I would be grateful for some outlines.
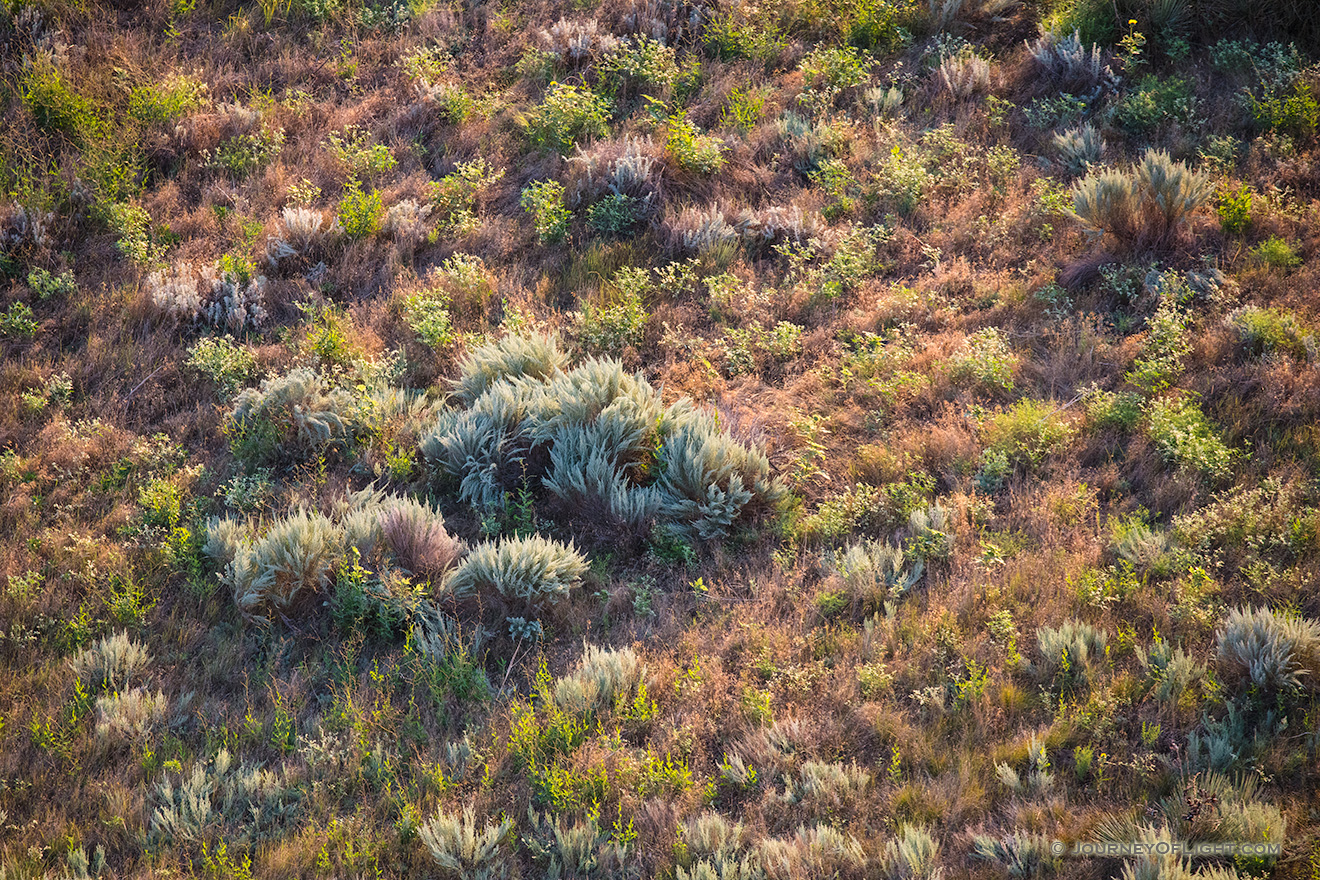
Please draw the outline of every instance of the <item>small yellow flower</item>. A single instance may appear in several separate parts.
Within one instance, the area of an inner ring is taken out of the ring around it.
[[[1128,25],[1134,26],[1138,23],[1136,19],[1130,19],[1128,23],[1130,24]]]

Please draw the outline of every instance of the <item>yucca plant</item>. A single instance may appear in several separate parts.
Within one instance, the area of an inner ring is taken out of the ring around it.
[[[418,830],[419,837],[445,875],[460,880],[498,880],[508,875],[507,855],[504,842],[513,828],[513,822],[506,817],[497,823],[486,822],[483,828],[478,829],[473,806],[468,806],[460,816],[439,811]]]
[[[460,598],[482,593],[495,593],[510,601],[535,608],[564,598],[574,586],[578,585],[589,567],[586,560],[571,544],[567,545],[536,535],[481,544],[474,548],[448,579],[447,588],[452,595]]]

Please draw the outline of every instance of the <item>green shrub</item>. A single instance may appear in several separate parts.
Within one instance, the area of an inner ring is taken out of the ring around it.
[[[577,586],[590,566],[572,544],[567,545],[535,535],[527,537],[505,539],[497,542],[480,544],[472,550],[447,581],[446,588],[456,597],[497,594],[506,600],[533,608],[565,598],[573,587]]]
[[[818,46],[805,56],[799,66],[807,83],[838,91],[858,86],[866,82],[868,61],[865,56],[852,46],[837,47]]]
[[[1250,189],[1243,185],[1235,188],[1224,188],[1220,191],[1216,208],[1221,227],[1225,233],[1239,235],[1245,232],[1251,224],[1252,197]]]
[[[286,374],[264,380],[259,390],[250,388],[238,394],[226,426],[231,448],[237,458],[252,464],[272,462],[285,458],[301,458],[325,448],[329,444],[345,440],[351,433],[359,406],[351,393],[339,388],[332,389],[327,381],[310,368],[299,367]]]
[[[602,73],[617,80],[620,84],[634,88],[649,89],[662,93],[672,89],[680,76],[676,50],[660,41],[642,34],[633,39],[625,39],[623,46],[609,54],[598,67]]]
[[[265,166],[281,152],[285,137],[281,129],[263,129],[256,132],[236,135],[221,142],[214,152],[205,151],[203,155],[203,167],[224,171],[236,178],[245,178]]]
[[[1306,359],[1312,335],[1303,328],[1292,313],[1281,309],[1246,306],[1234,311],[1228,318],[1228,324],[1234,330],[1249,353],[1256,356],[1276,352],[1289,355],[1300,360]]]
[[[430,185],[430,197],[438,215],[442,229],[449,229],[459,234],[469,234],[480,226],[475,213],[478,198],[487,192],[504,177],[504,169],[495,169],[480,158],[470,162],[457,164],[454,171]]]
[[[1264,131],[1277,132],[1299,139],[1305,139],[1314,135],[1320,122],[1320,104],[1317,100],[1313,87],[1303,78],[1299,78],[1289,87],[1270,87],[1261,98],[1253,97],[1251,109],[1256,125]]]
[[[1110,234],[1124,247],[1144,247],[1166,244],[1195,210],[1208,201],[1214,191],[1209,177],[1172,160],[1163,151],[1149,150],[1135,170],[1123,171],[1108,169],[1090,174],[1074,187],[1072,216],[1093,232]]]
[[[1219,666],[1229,683],[1238,689],[1238,696],[1260,707],[1269,708],[1279,700],[1296,699],[1303,687],[1315,689],[1320,675],[1320,624],[1312,620],[1276,613],[1267,608],[1236,608],[1229,613],[1217,635],[1217,654]]]
[[[1235,454],[1224,443],[1195,402],[1187,398],[1175,397],[1153,400],[1148,409],[1148,433],[1157,448],[1167,461],[1214,479],[1223,479],[1229,477]]]
[[[705,24],[702,35],[707,50],[718,59],[726,61],[745,58],[767,63],[780,54],[787,44],[769,16],[755,16],[755,21],[745,18],[737,12],[731,11],[715,17]]]
[[[1144,414],[1145,399],[1137,392],[1106,392],[1093,385],[1087,390],[1083,399],[1086,410],[1088,424],[1097,430],[1114,429],[1126,432],[1132,431],[1140,422]]]
[[[910,563],[902,549],[883,541],[869,540],[850,544],[847,548],[834,552],[832,561],[853,596],[857,597],[864,609],[883,610],[885,606],[898,600],[919,582],[924,572],[924,565],[920,559]]]
[[[1147,321],[1147,334],[1142,351],[1125,377],[1128,382],[1149,391],[1160,391],[1169,387],[1183,373],[1183,359],[1191,350],[1191,343],[1187,336],[1191,317],[1178,306],[1176,297],[1164,297],[1154,313]]]
[[[535,228],[539,239],[544,243],[560,242],[567,233],[572,213],[564,203],[565,190],[562,184],[555,180],[532,181],[522,191],[519,204],[524,210],[533,215]]]
[[[648,317],[641,294],[650,286],[646,271],[626,268],[616,273],[607,295],[603,295],[603,301],[599,306],[587,302],[577,319],[576,335],[585,350],[592,354],[620,354],[625,347],[641,345]]]
[[[72,272],[67,270],[56,275],[42,268],[38,268],[30,271],[27,277],[27,283],[37,295],[38,299],[44,301],[53,297],[69,297],[78,291],[78,286]]]
[[[916,0],[863,0],[852,5],[853,14],[845,24],[848,42],[856,48],[875,53],[881,53],[891,51],[908,42],[911,38],[907,28],[921,4]]]
[[[350,178],[356,180],[361,178],[381,175],[395,168],[398,164],[388,147],[382,144],[370,144],[368,133],[355,126],[347,126],[343,135],[331,134],[325,143],[326,148],[332,153],[346,170]]]
[[[255,368],[255,359],[247,349],[236,345],[230,337],[203,337],[189,349],[188,366],[208,377],[215,385],[218,396],[223,400],[231,398],[243,387]]]
[[[1060,0],[1042,22],[1043,29],[1059,37],[1064,37],[1075,33],[1082,45],[1098,44],[1102,46],[1112,45],[1117,39],[1120,31],[1115,5],[1107,0]]]
[[[206,84],[188,76],[180,75],[169,77],[162,81],[134,88],[129,97],[129,114],[132,118],[149,125],[167,125],[202,105],[207,92]]]
[[[1013,353],[1006,334],[998,328],[988,327],[971,334],[967,339],[965,350],[953,356],[950,360],[951,374],[956,379],[972,379],[986,386],[1006,391],[1012,391],[1014,384],[1013,376],[1019,362],[1018,356]]]
[[[369,192],[364,192],[359,182],[353,179],[349,184],[338,204],[336,211],[337,220],[344,233],[351,238],[362,238],[375,234],[379,229],[385,211],[380,193],[374,189]]]
[[[20,302],[13,302],[4,313],[0,313],[0,337],[18,340],[28,340],[33,339],[40,328],[30,307]]]
[[[409,327],[427,347],[434,349],[444,348],[453,343],[456,338],[449,310],[450,302],[448,295],[444,291],[433,288],[424,288],[405,297],[403,303],[403,317]]]
[[[108,126],[98,114],[95,103],[90,99],[77,93],[66,83],[62,73],[47,56],[38,53],[33,62],[24,69],[19,88],[23,103],[34,116],[38,126],[50,132],[61,134],[76,143],[90,143],[108,134]]]
[[[587,209],[586,218],[588,226],[598,233],[620,236],[630,234],[636,225],[642,218],[646,205],[646,201],[623,193],[615,192],[608,194]]]
[[[1049,401],[1026,399],[1017,402],[1006,410],[992,416],[983,424],[982,433],[989,448],[1003,453],[1011,463],[1028,468],[1038,465],[1046,455],[1065,450],[1074,435],[1074,430],[1061,414],[1060,408]]]
[[[132,640],[126,632],[119,632],[100,639],[70,659],[70,666],[79,679],[95,690],[103,689],[112,692],[125,691],[133,680],[147,671],[151,663],[151,655],[144,646]]]
[[[756,90],[744,90],[733,88],[726,99],[726,104],[721,116],[721,126],[749,133],[763,118],[766,98],[765,94]]]
[[[605,99],[585,88],[552,81],[542,101],[527,118],[527,131],[533,144],[567,154],[579,140],[606,136],[609,132],[610,105]]]
[[[713,136],[701,134],[695,125],[686,119],[675,117],[668,120],[667,127],[666,155],[680,168],[693,173],[709,175],[719,171],[725,164],[723,141]]]
[[[1302,264],[1302,260],[1287,241],[1277,236],[1272,236],[1251,250],[1251,254],[1260,264],[1276,270],[1286,271],[1296,268]]]
[[[1154,76],[1145,76],[1137,88],[1118,100],[1111,109],[1111,118],[1116,126],[1132,134],[1147,134],[1166,122],[1191,123],[1195,117],[1199,104],[1188,81],[1178,77],[1161,78]]]

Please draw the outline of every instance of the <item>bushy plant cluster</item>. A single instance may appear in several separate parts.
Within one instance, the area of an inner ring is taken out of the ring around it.
[[[644,379],[626,373],[618,361],[592,360],[567,371],[553,338],[511,338],[488,345],[469,356],[455,385],[462,403],[443,412],[420,446],[437,477],[455,480],[462,499],[483,509],[502,508],[506,494],[522,484],[547,493],[572,510],[645,533],[652,525],[684,537],[708,539],[724,536],[733,524],[772,506],[783,494],[762,454],[721,432],[714,417],[683,401],[666,408],[655,391]]]

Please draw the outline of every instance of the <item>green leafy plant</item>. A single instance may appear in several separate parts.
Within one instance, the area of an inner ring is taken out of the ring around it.
[[[1147,411],[1149,436],[1166,460],[1214,479],[1226,479],[1230,474],[1235,454],[1224,442],[1196,403],[1187,397],[1168,397],[1153,401]]]
[[[369,192],[364,191],[358,181],[351,180],[337,206],[336,215],[339,225],[350,238],[362,238],[373,235],[379,230],[384,212],[384,207],[380,193],[374,189]]]
[[[554,180],[532,181],[524,188],[520,197],[520,204],[524,210],[533,215],[534,225],[539,239],[544,243],[552,243],[562,240],[567,232],[572,213],[564,203],[565,190],[562,184]]]
[[[542,101],[529,115],[526,121],[528,134],[533,144],[566,154],[580,140],[606,136],[609,131],[610,106],[605,99],[585,88],[552,81]]]
[[[719,171],[725,163],[723,140],[712,136],[703,134],[689,120],[674,116],[667,123],[666,155],[681,169],[698,174],[709,175]]]
[[[1218,195],[1216,210],[1221,227],[1225,233],[1239,235],[1245,232],[1251,224],[1252,198],[1250,189],[1243,185],[1235,188],[1222,188]]]

